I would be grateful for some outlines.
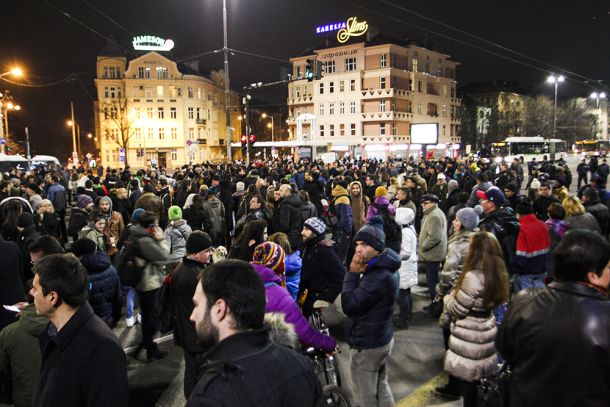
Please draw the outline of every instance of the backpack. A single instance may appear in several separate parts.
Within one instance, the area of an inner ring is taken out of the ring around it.
[[[383,227],[386,239],[386,247],[390,248],[396,252],[396,253],[400,253],[401,246],[402,240],[402,228],[388,212],[387,206],[382,206],[378,208],[378,215],[382,218],[383,222]]]
[[[116,267],[121,282],[124,286],[135,287],[139,282],[142,277],[144,266],[139,266],[137,259],[137,250],[136,246],[137,242],[126,240],[117,258]]]
[[[323,214],[322,218],[329,227],[335,227],[339,222],[336,212],[335,201],[342,196],[347,196],[350,201],[351,205],[351,198],[347,195],[342,195],[333,199],[329,204],[325,205],[323,203]]]

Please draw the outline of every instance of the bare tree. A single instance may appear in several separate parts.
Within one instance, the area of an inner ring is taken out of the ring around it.
[[[547,138],[551,138],[553,135],[553,102],[549,97],[543,96],[536,96],[538,97],[528,98],[526,104],[526,114],[525,135],[529,137],[540,136]]]
[[[134,123],[136,118],[134,113],[130,111],[129,104],[126,98],[119,98],[109,102],[101,103],[99,107],[104,116],[104,120],[101,127],[102,136],[107,140],[115,142],[121,148],[125,149],[125,166],[128,166],[127,157],[128,157],[127,150],[129,145],[129,141],[134,133]]]

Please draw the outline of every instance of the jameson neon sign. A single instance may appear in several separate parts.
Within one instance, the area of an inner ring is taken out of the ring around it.
[[[163,51],[170,51],[174,46],[173,40],[169,39],[165,39],[158,37],[145,35],[147,36],[137,36],[133,38],[132,42],[134,50],[147,50],[154,51],[152,50]]]
[[[319,34],[335,31],[337,31],[337,41],[340,43],[345,43],[351,37],[360,36],[366,33],[368,29],[368,25],[367,21],[358,21],[356,17],[351,17],[345,22],[330,24],[316,27],[316,33]]]

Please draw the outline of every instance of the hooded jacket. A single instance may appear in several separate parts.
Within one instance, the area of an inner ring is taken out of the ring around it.
[[[392,216],[395,216],[395,209],[393,205],[392,206],[386,196],[380,196],[375,199],[373,204],[369,205],[366,217],[366,223],[369,223],[370,219],[374,216],[378,214],[379,207],[383,206],[387,206],[388,213]]]
[[[37,315],[33,302],[21,310],[21,316],[14,322],[0,332],[0,374],[10,379],[10,385],[12,392],[12,397],[15,407],[30,407],[32,403],[32,395],[38,376],[38,371],[40,367],[41,357],[38,337],[48,324],[48,319],[43,316]]]
[[[186,242],[189,236],[192,232],[191,228],[184,219],[180,219],[169,222],[170,223],[164,232],[164,236],[165,242],[169,248],[170,253],[169,256],[169,260],[173,262],[179,262],[186,254]]]
[[[164,239],[157,240],[145,229],[140,225],[135,225],[129,228],[129,240],[135,245],[136,261],[143,267],[142,278],[135,288],[139,291],[144,292],[152,291],[161,287],[165,273],[165,263],[167,263],[169,258],[169,250]]]
[[[414,211],[409,208],[398,208],[396,211],[396,222],[401,226],[402,232],[401,249],[399,254],[401,261],[401,265],[399,270],[400,280],[400,289],[408,289],[418,284],[418,273],[417,269],[418,253],[417,234],[413,225],[415,218]]]
[[[346,272],[341,298],[343,311],[347,316],[346,331],[347,340],[351,347],[358,349],[369,349],[381,347],[389,343],[393,336],[392,325],[392,318],[399,287],[399,276],[397,271],[401,265],[400,256],[390,249],[385,249],[382,253],[370,260],[364,273]]]
[[[121,314],[122,300],[122,294],[120,282],[116,269],[112,266],[109,256],[103,252],[96,252],[82,255],[79,260],[87,270],[88,288],[89,302],[95,314],[99,317],[110,327],[114,327],[120,318]]]
[[[338,223],[332,227],[335,230],[341,230],[348,234],[351,234],[354,225],[352,211],[348,191],[340,185],[336,185],[332,191],[333,202]]]
[[[526,214],[519,217],[520,229],[517,240],[516,251],[510,270],[511,273],[529,275],[546,273],[550,248],[550,238],[547,227],[542,221],[538,220],[534,214]]]
[[[104,231],[108,236],[114,238],[115,246],[109,247],[108,250],[109,255],[113,255],[117,252],[116,245],[125,226],[122,215],[118,212],[113,210],[113,203],[111,198],[105,196],[100,198],[100,203],[104,200],[110,203],[110,207],[108,212],[102,212],[107,222]]]
[[[85,210],[75,206],[71,208],[68,224],[67,232],[69,236],[73,237],[74,241],[78,239],[78,234],[87,224],[89,220],[89,213]]]
[[[259,275],[264,283],[267,300],[265,312],[279,312],[284,314],[286,322],[293,324],[300,342],[307,347],[314,347],[329,351],[335,350],[336,342],[333,338],[324,335],[312,328],[300,311],[298,306],[292,298],[290,294],[285,288],[280,285],[282,279],[273,270],[252,262],[252,266]]]

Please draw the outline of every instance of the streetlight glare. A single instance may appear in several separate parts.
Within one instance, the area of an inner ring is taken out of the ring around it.
[[[267,126],[267,128],[272,128],[272,124],[270,123],[268,123]]]
[[[599,95],[600,100],[601,99],[605,99],[606,98],[606,94],[605,92],[601,92]]]
[[[565,81],[565,77],[562,75],[560,75],[557,79],[558,82],[563,82]]]
[[[73,124],[72,120],[68,120],[67,123],[68,126],[71,127],[73,126]]]
[[[19,105],[15,105],[13,108],[14,110],[19,111],[21,110],[21,106]]]
[[[598,96],[597,92],[593,92],[590,94],[590,98],[595,99],[599,98],[598,97]]]
[[[261,116],[263,119],[267,117],[267,114],[266,113],[262,113]]]
[[[24,76],[23,75],[23,71],[22,69],[18,67],[14,67],[10,72],[13,76],[18,77]]]

